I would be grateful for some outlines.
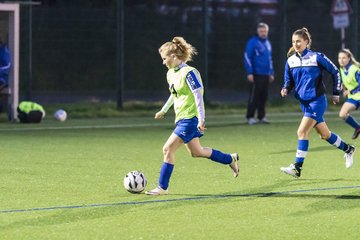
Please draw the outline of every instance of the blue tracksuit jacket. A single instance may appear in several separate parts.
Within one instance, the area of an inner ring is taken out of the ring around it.
[[[267,39],[263,39],[256,35],[249,39],[247,43],[244,55],[244,64],[246,69],[247,75],[251,74],[262,75],[273,75],[274,73],[272,58],[272,48],[270,43]]]
[[[340,74],[338,69],[324,54],[305,49],[301,57],[296,54],[294,54],[288,58],[285,66],[284,83],[284,88],[288,89],[289,92],[294,89],[295,91],[295,97],[301,101],[310,101],[316,98],[325,93],[325,87],[322,78],[322,71],[325,70],[331,74],[333,81],[333,95],[339,95],[341,88],[341,79]]]

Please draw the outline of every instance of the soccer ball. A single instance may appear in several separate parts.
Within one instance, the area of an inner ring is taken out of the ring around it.
[[[127,173],[125,177],[124,178],[124,186],[126,190],[132,193],[139,193],[143,191],[145,189],[147,181],[146,180],[145,176],[142,172],[138,171],[132,171],[128,173]]]
[[[59,121],[65,121],[67,118],[67,114],[65,110],[61,109],[57,110],[54,114],[54,118]]]

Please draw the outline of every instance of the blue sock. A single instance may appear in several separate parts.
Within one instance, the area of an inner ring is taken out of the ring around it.
[[[298,140],[298,146],[296,154],[295,163],[296,166],[301,167],[302,167],[303,163],[308,151],[309,144],[309,140]]]
[[[345,122],[351,126],[352,128],[356,129],[360,128],[360,126],[358,122],[350,115],[348,115],[348,116],[345,120]]]
[[[344,142],[341,138],[334,133],[331,133],[331,134],[330,138],[326,140],[328,142],[333,145],[339,149],[344,151],[345,152],[349,149],[349,145]]]
[[[230,154],[225,154],[220,151],[213,149],[212,148],[212,152],[210,158],[210,159],[216,162],[224,164],[230,164],[232,162],[232,158]]]
[[[168,188],[169,182],[174,166],[173,164],[170,164],[164,161],[160,171],[159,181],[159,185],[162,189],[166,190]]]

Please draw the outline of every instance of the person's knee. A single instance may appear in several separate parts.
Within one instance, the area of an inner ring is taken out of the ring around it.
[[[166,156],[170,154],[171,150],[169,146],[168,145],[164,145],[162,151],[163,151],[163,155]]]
[[[190,153],[191,157],[195,158],[202,157],[202,156],[201,152],[196,150],[192,150]]]
[[[297,135],[299,139],[303,139],[307,138],[307,131],[306,131],[303,129],[298,129],[297,131]]]
[[[332,133],[329,132],[325,133],[319,133],[319,137],[324,140],[326,140],[330,138],[331,134]]]
[[[342,111],[339,112],[339,117],[344,120],[346,120],[346,119],[348,116],[348,112]]]

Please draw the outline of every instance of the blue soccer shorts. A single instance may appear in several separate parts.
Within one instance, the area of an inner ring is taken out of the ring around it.
[[[185,144],[186,144],[189,142],[194,138],[199,138],[203,136],[203,134],[199,131],[197,127],[198,121],[197,117],[194,117],[190,119],[184,119],[180,120],[176,123],[176,127],[173,132],[182,139]]]
[[[350,103],[354,105],[355,105],[357,111],[360,106],[360,100],[350,99],[352,98],[348,99],[347,98],[346,102]]]
[[[314,119],[317,123],[318,124],[322,122],[324,122],[324,120],[323,116],[327,108],[327,103],[326,96],[324,95],[321,96],[311,101],[302,101],[300,102],[301,108],[304,114],[304,116]]]

